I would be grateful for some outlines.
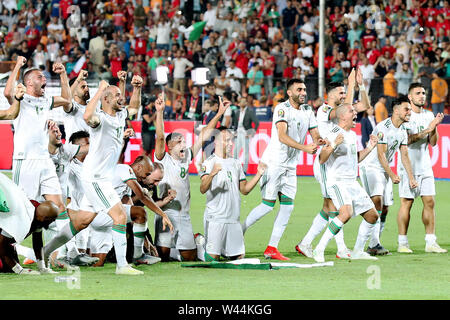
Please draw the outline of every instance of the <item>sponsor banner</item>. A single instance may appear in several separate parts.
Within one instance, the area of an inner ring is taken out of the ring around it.
[[[438,127],[439,137],[437,145],[430,149],[431,158],[434,174],[436,178],[446,178],[450,179],[449,158],[450,150],[450,124],[442,124]],[[256,173],[257,165],[270,140],[271,132],[271,122],[261,122],[257,132],[249,141],[249,157],[248,174],[252,174]],[[13,136],[10,123],[0,123],[0,145],[2,150],[0,160],[0,169],[11,169],[13,146]],[[175,131],[182,133],[185,137],[187,146],[190,147],[194,144],[198,137],[194,132],[194,122],[190,121],[165,121],[165,135]],[[125,153],[124,162],[128,164],[134,161],[136,157],[142,154],[141,125],[141,121],[133,121],[132,125],[136,133],[130,140]],[[298,160],[297,175],[313,175],[313,163],[316,155],[312,155],[301,152]],[[189,168],[189,173],[198,173],[198,169],[202,160],[202,154],[199,153]],[[358,141],[359,149],[362,149],[359,123],[355,130],[358,136]],[[397,162],[397,154],[392,161],[391,166],[396,173],[395,169]],[[244,160],[243,149],[239,156],[242,163]],[[313,142],[311,138],[308,134],[306,142],[308,143]]]

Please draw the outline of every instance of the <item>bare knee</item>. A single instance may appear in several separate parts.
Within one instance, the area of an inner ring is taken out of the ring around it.
[[[374,209],[372,209],[363,214],[363,217],[367,222],[371,224],[375,224],[377,222],[378,218],[378,214],[376,210]]]
[[[85,211],[79,211],[72,215],[71,220],[74,227],[77,231],[80,231],[88,227],[90,223],[95,219],[96,214],[91,212]]]
[[[143,224],[147,223],[147,214],[144,207],[134,206],[132,206],[131,209],[131,218],[133,222],[139,224]]]
[[[435,203],[434,198],[435,197],[429,196],[425,197],[422,197],[422,199],[425,211],[426,210],[434,210]]]
[[[124,208],[120,202],[110,209],[108,213],[112,219],[114,224],[118,224],[125,225],[127,220],[126,213]]]

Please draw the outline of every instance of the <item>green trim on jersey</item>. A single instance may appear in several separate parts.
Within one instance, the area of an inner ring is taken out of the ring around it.
[[[50,106],[50,110],[52,110],[54,107],[54,97],[52,97],[52,102]]]
[[[130,180],[137,180],[137,178],[130,178],[122,181],[125,183]]]
[[[107,199],[104,195],[97,183],[93,182],[93,186],[97,194],[105,206],[109,208],[110,206],[110,205]]]
[[[79,145],[77,150],[73,157],[74,158],[77,156],[80,150],[81,146]]]

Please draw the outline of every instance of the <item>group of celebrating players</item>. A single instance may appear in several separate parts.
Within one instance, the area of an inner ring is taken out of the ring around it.
[[[156,138],[154,162],[147,156],[140,156],[129,166],[118,162],[125,138],[134,134],[132,129],[125,129],[127,117],[138,113],[141,103],[142,77],[134,75],[131,82],[133,89],[128,106],[125,97],[126,72],[118,72],[118,87],[101,80],[95,95],[91,99],[84,69],[70,83],[63,64],[55,63],[52,70],[60,76],[61,96],[50,97],[45,92],[46,78],[38,68],[25,70],[22,84],[15,81],[27,60],[20,56],[5,87],[4,94],[10,105],[10,109],[0,111],[0,119],[14,120],[13,181],[0,174],[0,194],[5,199],[0,208],[0,270],[22,274],[39,274],[54,273],[51,267],[67,267],[72,264],[101,266],[113,255],[117,263],[116,274],[129,275],[144,274],[130,264],[148,264],[175,259],[180,261],[238,259],[245,257],[244,233],[254,224],[273,209],[278,198],[280,206],[264,256],[269,259],[288,260],[277,248],[293,210],[297,187],[296,168],[300,152],[315,153],[314,174],[321,187],[323,206],[308,232],[295,248],[300,254],[324,263],[324,252],[329,241],[335,237],[338,249],[336,258],[373,260],[376,255],[390,254],[379,242],[388,209],[393,200],[392,183],[398,184],[401,204],[398,216],[398,252],[411,253],[407,238],[410,211],[415,198],[421,196],[424,207],[422,216],[425,227],[426,252],[448,252],[436,243],[434,201],[435,187],[428,145],[435,145],[438,138],[437,127],[443,120],[442,113],[435,116],[424,108],[426,96],[424,87],[418,83],[411,84],[408,96],[393,100],[391,117],[377,124],[365,149],[358,151],[355,127],[357,113],[371,108],[360,71],[351,70],[346,89],[342,83],[331,83],[327,88],[327,103],[321,106],[315,115],[311,107],[306,104],[306,85],[301,79],[291,79],[286,85],[288,100],[277,105],[274,111],[271,138],[258,166],[257,172],[248,182],[239,160],[232,157],[234,133],[227,128],[216,126],[231,103],[219,96],[220,107],[216,115],[201,131],[193,146],[187,149],[184,136],[177,132],[164,135],[164,91],[156,99]],[[214,139],[214,151],[200,166],[200,192],[207,195],[204,217],[204,235],[194,233],[190,217],[190,202],[189,165],[210,139]],[[241,223],[241,196],[250,193],[260,181],[262,201]],[[353,250],[349,250],[344,241],[343,225],[355,214],[363,217]],[[51,118],[50,110],[63,107],[66,142],[62,144],[60,128]],[[155,213],[155,241],[149,236],[146,207]],[[18,253],[37,263],[37,271],[21,267],[18,258]],[[398,149],[401,156],[397,176],[389,165]],[[19,243],[32,234],[33,248],[24,247]],[[312,242],[325,227],[325,232],[313,251]],[[356,85],[362,102],[353,103]],[[308,131],[314,142],[305,145]],[[358,168],[363,187],[357,182]],[[370,238],[369,248],[365,252],[365,245]]]

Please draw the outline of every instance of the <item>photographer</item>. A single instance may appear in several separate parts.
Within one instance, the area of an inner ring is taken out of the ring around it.
[[[142,111],[142,126],[141,133],[143,148],[145,155],[152,158],[152,152],[155,147],[155,128],[154,121],[156,117],[155,109],[154,104],[157,98],[153,95],[149,96],[144,95],[142,101],[143,106],[145,106]]]

